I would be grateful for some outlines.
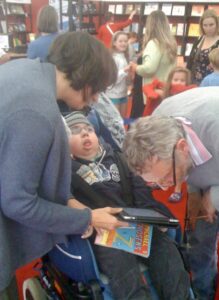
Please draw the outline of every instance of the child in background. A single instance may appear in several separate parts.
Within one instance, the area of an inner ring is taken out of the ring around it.
[[[138,58],[137,52],[139,51],[138,46],[139,46],[138,41],[138,36],[136,32],[131,32],[129,33],[128,34],[129,53],[129,61],[132,61],[137,62],[137,58]]]
[[[112,38],[112,55],[114,59],[118,69],[117,80],[115,84],[107,89],[106,94],[111,100],[114,104],[120,113],[123,119],[126,117],[127,105],[128,100],[127,96],[128,90],[128,85],[129,73],[130,67],[128,63],[129,60],[128,55],[128,34],[122,31],[117,31]]]
[[[202,81],[200,85],[201,87],[212,86],[219,86],[219,48],[214,48],[209,54],[209,59],[212,69],[213,67],[214,72],[206,76]]]
[[[197,85],[191,84],[191,72],[187,68],[181,67],[175,67],[170,73],[168,77],[166,85],[165,84],[164,98],[174,95],[192,88],[193,88],[197,87],[195,86]],[[182,199],[182,195],[181,188],[182,182],[177,182],[174,193],[170,194],[169,201],[172,202],[177,202],[181,200]]]
[[[191,71],[184,67],[175,67],[169,74],[167,81],[165,85],[164,94],[164,98],[172,96],[192,88],[197,87],[197,85],[193,84],[191,84]]]

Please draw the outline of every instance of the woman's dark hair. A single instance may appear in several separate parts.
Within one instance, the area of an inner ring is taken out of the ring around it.
[[[48,57],[48,61],[54,64],[58,70],[66,74],[66,77],[70,82],[71,87],[76,90],[86,90],[88,86],[91,88],[93,94],[100,92],[105,91],[107,87],[115,83],[117,79],[117,68],[109,50],[99,41],[94,37],[87,33],[83,32],[68,32],[58,36],[53,43],[50,49]]]
[[[104,17],[105,21],[106,22],[107,22],[111,21],[113,17],[113,13],[111,12],[107,12]]]
[[[40,33],[54,33],[58,32],[58,16],[56,11],[55,8],[49,5],[45,5],[47,6],[42,7],[39,12],[37,16],[37,28]]]

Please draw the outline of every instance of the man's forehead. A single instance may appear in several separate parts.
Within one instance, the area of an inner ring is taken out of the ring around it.
[[[155,155],[151,156],[152,157],[146,159],[143,164],[142,164],[138,166],[137,165],[136,171],[142,173],[149,173],[151,170],[154,164],[159,160],[157,155]]]

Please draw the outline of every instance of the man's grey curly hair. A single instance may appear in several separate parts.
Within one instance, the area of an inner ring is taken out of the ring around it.
[[[123,146],[123,150],[126,157],[129,166],[132,171],[137,172],[135,171],[141,172],[143,167],[145,167],[145,161],[151,161],[152,157],[156,155],[159,159],[166,160],[171,159],[172,155],[173,149],[178,140],[186,137],[180,121],[173,118],[174,117],[160,116],[148,116],[140,118],[132,124],[126,135],[125,140]]]

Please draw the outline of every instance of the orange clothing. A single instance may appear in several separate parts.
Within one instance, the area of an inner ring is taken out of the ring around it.
[[[146,116],[151,115],[155,108],[160,104],[162,100],[160,97],[161,96],[157,94],[155,90],[158,89],[163,89],[164,87],[164,83],[155,78],[150,84],[147,84],[143,85],[143,92],[145,95],[147,99],[147,104],[146,104],[143,112],[143,116]]]
[[[122,22],[116,23],[107,23],[100,26],[98,30],[97,38],[104,43],[104,45],[108,48],[112,47],[111,46],[111,41],[113,33],[114,33],[117,31],[121,30],[129,25],[133,22],[132,19],[127,19],[127,20]],[[107,28],[107,24],[108,25],[112,32]]]
[[[147,116],[152,114],[156,107],[160,104],[163,99],[162,100],[160,96],[156,91],[156,89],[163,89],[165,85],[165,83],[160,81],[159,80],[155,78],[150,84],[147,84],[143,85],[143,92],[145,95],[147,99],[147,103],[145,107],[143,112],[143,116]],[[171,84],[169,92],[169,96],[172,96],[190,89],[197,87],[197,85],[193,84],[185,86],[186,85],[176,84]]]
[[[172,96],[185,91],[193,88],[197,87],[197,85],[193,84],[185,86],[186,85],[176,84],[171,84],[170,90],[169,92],[169,96]]]

